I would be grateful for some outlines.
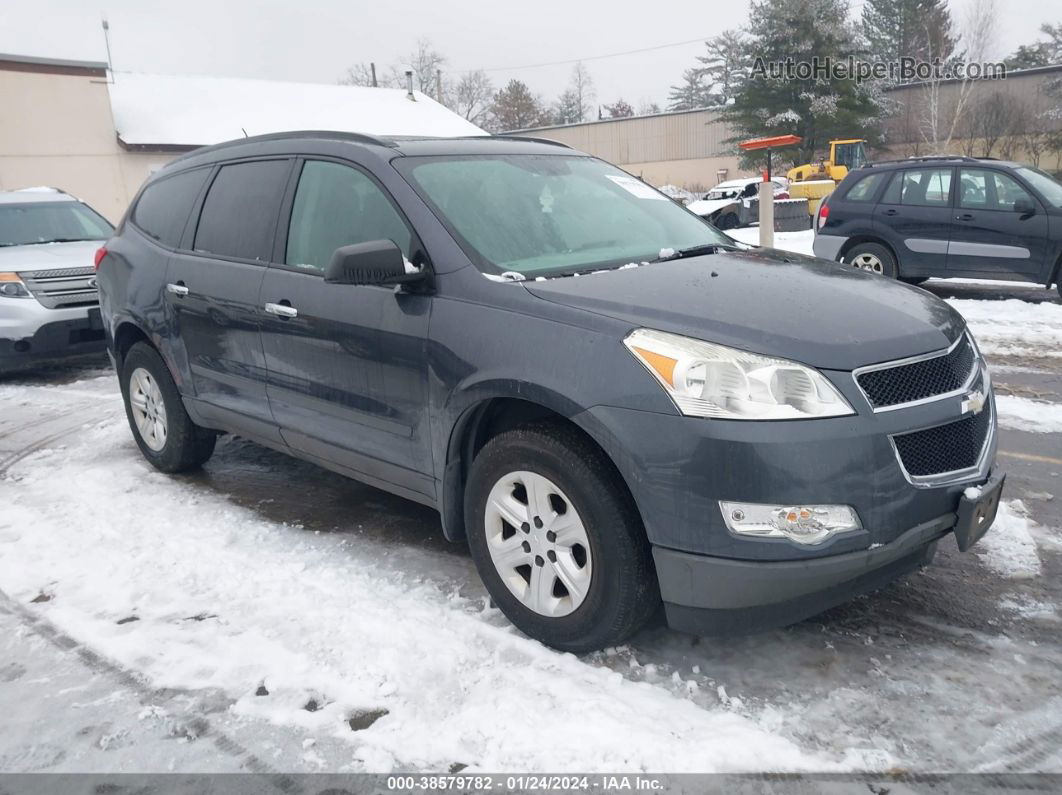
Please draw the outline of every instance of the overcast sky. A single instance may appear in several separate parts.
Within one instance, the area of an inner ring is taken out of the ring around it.
[[[473,2],[469,0],[407,0],[385,4],[353,0],[7,0],[0,0],[0,52],[73,59],[106,60],[100,18],[109,18],[113,60],[116,70],[205,74],[334,83],[353,62],[375,61],[379,67],[403,60],[419,37],[428,37],[448,59],[447,70],[453,77],[465,70],[484,67],[498,86],[514,76],[551,101],[566,85],[573,65],[532,66],[537,64],[583,59],[595,82],[598,102],[611,102],[621,96],[637,108],[642,101],[665,102],[668,89],[703,50],[700,40],[745,23],[750,0],[639,0],[554,0]],[[1000,8],[995,56],[1002,56],[1035,39],[1041,22],[1062,22],[1059,0],[995,0]],[[595,57],[690,40],[695,42],[607,58]],[[952,0],[953,16],[958,23],[969,0]],[[855,10],[864,0],[852,0]]]

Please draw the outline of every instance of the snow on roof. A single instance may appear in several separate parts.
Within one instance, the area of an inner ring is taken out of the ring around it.
[[[198,146],[267,133],[314,129],[364,133],[372,135],[457,137],[488,134],[419,91],[415,93],[416,101],[409,100],[405,90],[338,85],[199,76],[175,76],[117,72],[108,87],[116,132],[126,145]]]

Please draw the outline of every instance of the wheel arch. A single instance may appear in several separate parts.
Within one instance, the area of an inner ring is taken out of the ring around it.
[[[550,392],[541,391],[533,395],[500,390],[492,394],[480,394],[461,410],[451,429],[447,443],[439,500],[439,508],[444,534],[448,540],[457,542],[465,539],[464,506],[464,492],[469,469],[474,458],[488,441],[503,432],[532,422],[551,421],[574,428],[594,445],[613,468],[634,501],[630,487],[609,451],[609,433],[587,413],[567,399]]]
[[[858,234],[848,238],[842,246],[837,255],[840,260],[843,260],[845,256],[852,248],[863,243],[873,243],[882,246],[888,250],[896,263],[898,272],[901,272],[901,264],[895,248],[889,243],[881,237],[873,234]]]

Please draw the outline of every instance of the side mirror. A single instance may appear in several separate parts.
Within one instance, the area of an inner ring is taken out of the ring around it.
[[[1015,200],[1013,207],[1014,212],[1027,216],[1035,214],[1036,210],[1035,202],[1028,198],[1020,198]]]
[[[399,247],[392,240],[377,240],[340,247],[334,253],[325,270],[324,278],[326,283],[357,285],[394,285],[407,283],[424,279],[426,274],[422,271],[407,273],[405,265],[405,259]]]

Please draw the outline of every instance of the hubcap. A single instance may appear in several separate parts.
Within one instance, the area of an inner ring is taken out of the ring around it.
[[[136,368],[131,375],[129,386],[129,399],[135,424],[144,443],[153,451],[161,451],[165,445],[167,436],[167,417],[164,401],[157,383],[151,374],[144,368]]]
[[[589,542],[583,522],[568,497],[549,479],[528,471],[511,472],[498,480],[488,496],[485,515],[486,539],[491,559],[504,584],[524,605],[539,615],[557,617],[568,615],[577,609],[585,599],[591,583],[592,567]]]
[[[857,268],[873,272],[879,274],[883,274],[883,265],[881,260],[875,255],[868,253],[862,253],[855,256],[852,260],[852,264]]]

